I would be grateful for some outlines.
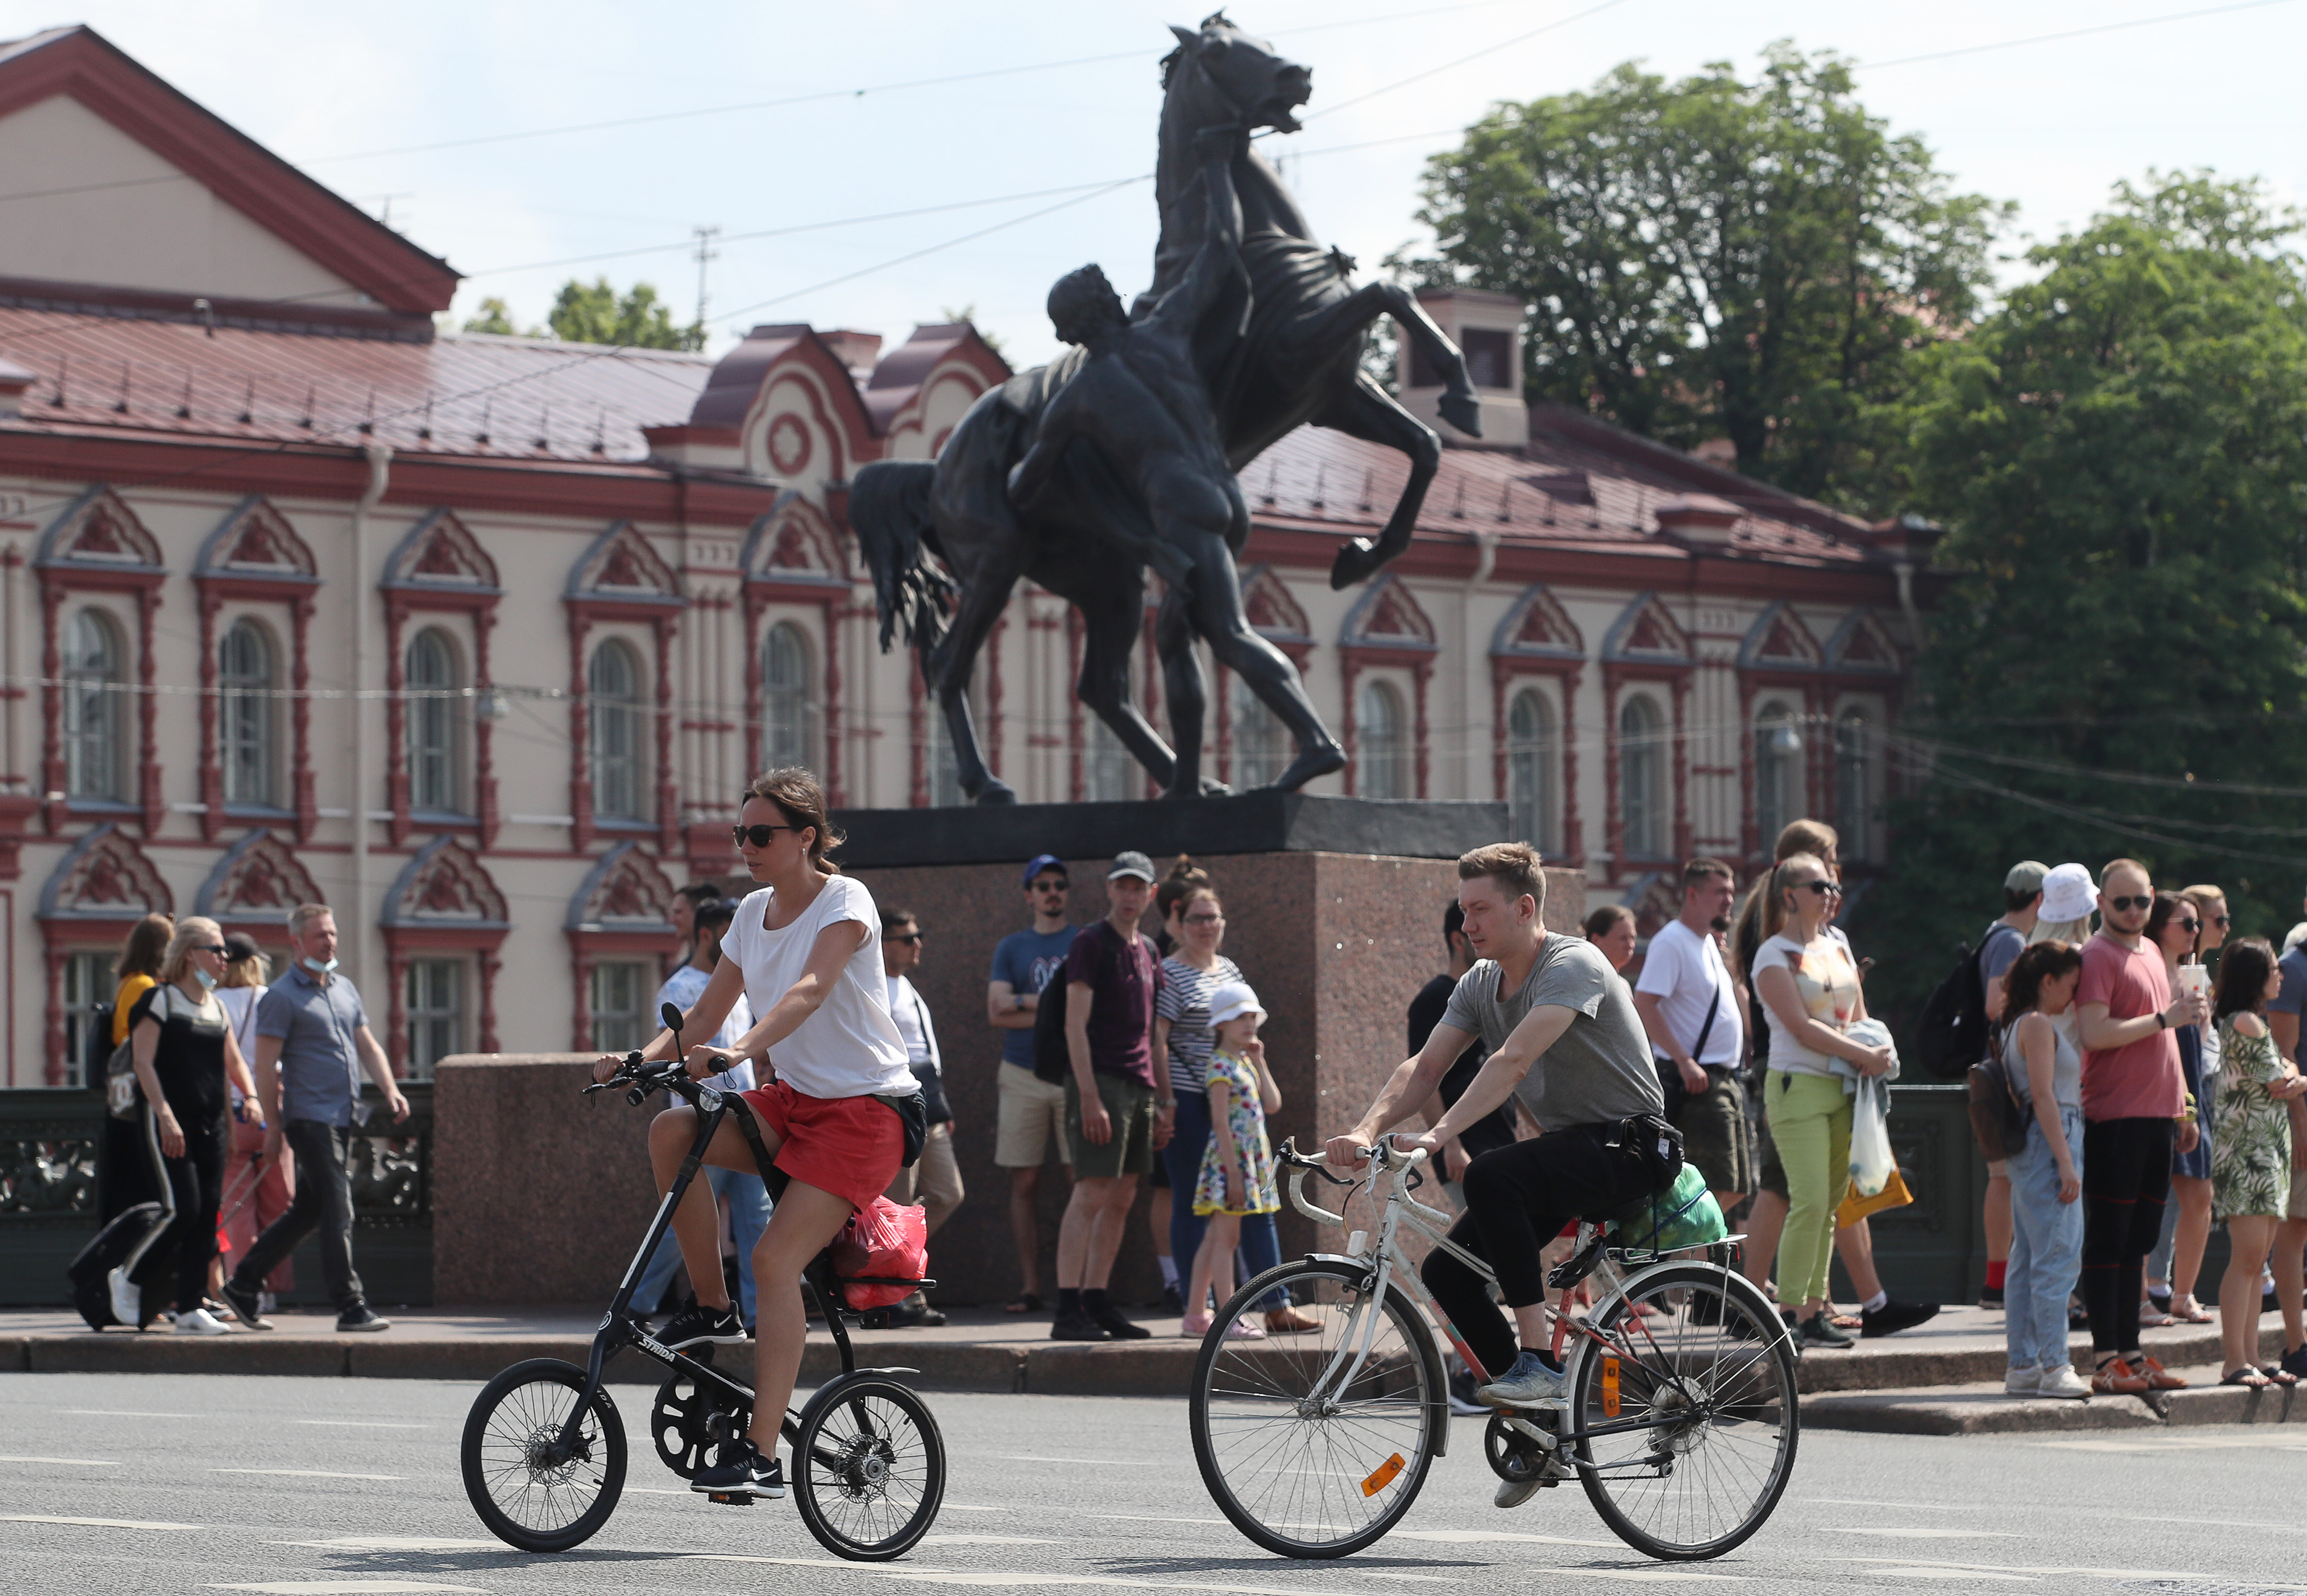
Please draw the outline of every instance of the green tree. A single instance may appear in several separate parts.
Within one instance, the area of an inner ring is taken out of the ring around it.
[[[1438,256],[1415,264],[1419,277],[1518,294],[1535,309],[1525,376],[1531,397],[1585,408],[1677,448],[1727,434],[1741,471],[1805,493],[1875,509],[1887,408],[1904,396],[1911,353],[1973,318],[1988,279],[1988,242],[2007,210],[1980,196],[1953,193],[1920,138],[1893,134],[1854,99],[1848,66],[1830,54],[1807,57],[1784,42],[1766,51],[1758,80],[1745,82],[1724,62],[1677,83],[1623,64],[1586,91],[1496,107],[1456,149],[1429,161],[1420,218],[1438,236]]]
[[[2260,185],[2194,174],[2117,186],[2111,207],[2085,228],[2028,252],[2038,275],[1960,340],[1928,351],[1907,415],[1917,502],[1950,527],[1941,555],[1956,577],[1934,606],[1920,684],[1897,762],[1927,779],[1915,797],[1892,808],[1899,841],[1894,876],[1862,918],[1883,958],[1886,995],[1908,1005],[1943,972],[1954,937],[1977,938],[2011,862],[2143,858],[2161,885],[2219,882],[2236,908],[2235,931],[2284,935],[2307,869],[2307,272],[2288,245],[2301,221],[2271,207]]]
[[[675,326],[669,307],[652,285],[641,282],[622,295],[604,277],[588,286],[573,279],[562,286],[546,318],[553,336],[568,342],[667,349],[696,349],[703,347],[703,328]]]
[[[477,313],[465,320],[464,331],[519,337],[519,330],[512,322],[509,305],[503,298],[493,296],[481,301],[477,308]]]

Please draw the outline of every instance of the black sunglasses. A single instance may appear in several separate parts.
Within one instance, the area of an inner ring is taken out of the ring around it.
[[[924,933],[917,930],[908,933],[888,933],[884,940],[903,943],[913,944],[920,943],[923,938]]]
[[[1841,895],[1843,891],[1838,883],[1823,880],[1814,880],[1797,884],[1799,888],[1808,890],[1821,896]]]
[[[2108,909],[2117,912],[2128,912],[2134,909],[2143,911],[2151,909],[2154,900],[2151,894],[2131,897],[2110,897],[2107,900]]]
[[[202,944],[193,944],[188,951],[197,952],[208,953],[221,956],[228,956],[230,951],[223,945]]]
[[[756,849],[765,849],[770,845],[775,833],[780,831],[800,832],[803,827],[776,824],[759,824],[749,826],[740,824],[732,826],[733,841],[741,847],[749,841]]]
[[[2193,919],[2182,919],[2178,923],[2183,929],[2191,934],[2198,933],[2200,929],[2200,921]]]
[[[1037,881],[1030,884],[1029,890],[1044,892],[1051,892],[1063,893],[1068,890],[1068,881],[1060,880],[1048,882]]]

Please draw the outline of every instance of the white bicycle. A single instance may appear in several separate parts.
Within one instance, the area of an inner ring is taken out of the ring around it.
[[[1376,1237],[1355,1231],[1343,1254],[1314,1253],[1248,1280],[1216,1318],[1196,1364],[1189,1418],[1197,1464],[1216,1505],[1248,1538],[1273,1553],[1301,1558],[1334,1558],[1368,1548],[1403,1518],[1450,1438],[1444,1360],[1421,1304],[1479,1382],[1489,1375],[1440,1310],[1399,1243],[1404,1222],[1494,1283],[1490,1269],[1445,1235],[1454,1217],[1411,1198],[1427,1153],[1381,1138],[1363,1178],[1342,1177],[1283,1143],[1291,1203],[1314,1220],[1343,1228],[1344,1218],[1306,1199],[1307,1175],[1367,1191],[1383,1208]],[[1792,1472],[1798,1435],[1796,1352],[1773,1304],[1735,1267],[1737,1237],[1678,1256],[1615,1246],[1593,1221],[1580,1220],[1574,1254],[1548,1275],[1563,1301],[1550,1310],[1556,1356],[1565,1359],[1566,1396],[1558,1402],[1496,1412],[1484,1434],[1486,1458],[1499,1478],[1554,1485],[1575,1474],[1601,1518],[1633,1548],[1659,1559],[1718,1558],[1754,1535],[1773,1510]],[[1225,1327],[1281,1289],[1320,1326],[1285,1342],[1229,1339]],[[1598,1276],[1595,1307],[1574,1316],[1570,1295],[1589,1276]]]

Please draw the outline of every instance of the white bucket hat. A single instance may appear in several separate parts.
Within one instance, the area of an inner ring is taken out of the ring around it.
[[[1245,982],[1227,982],[1215,986],[1211,994],[1210,1022],[1214,1027],[1246,1013],[1256,1013],[1264,1018],[1266,1012],[1253,989]]]
[[[2041,921],[2060,924],[2083,919],[2097,909],[2097,889],[2088,866],[2079,863],[2066,863],[2051,869],[2042,881],[2043,898],[2037,915]]]

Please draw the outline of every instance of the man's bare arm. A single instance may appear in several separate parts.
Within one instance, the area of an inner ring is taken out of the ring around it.
[[[1463,1130],[1508,1100],[1539,1058],[1565,1033],[1579,1011],[1563,1005],[1541,1004],[1533,1007],[1500,1048],[1493,1052],[1457,1102],[1428,1134],[1438,1142],[1461,1134]]]
[[[1037,995],[1016,994],[1009,982],[998,980],[989,983],[987,1008],[989,1023],[999,1029],[1029,1029],[1033,1027],[1038,1006]]]
[[[1433,1097],[1444,1074],[1474,1038],[1472,1034],[1443,1022],[1436,1025],[1419,1054],[1399,1064],[1362,1120],[1345,1135],[1330,1139],[1327,1147],[1330,1162],[1342,1165],[1351,1165],[1356,1149],[1371,1145],[1374,1139],[1405,1120]]]

